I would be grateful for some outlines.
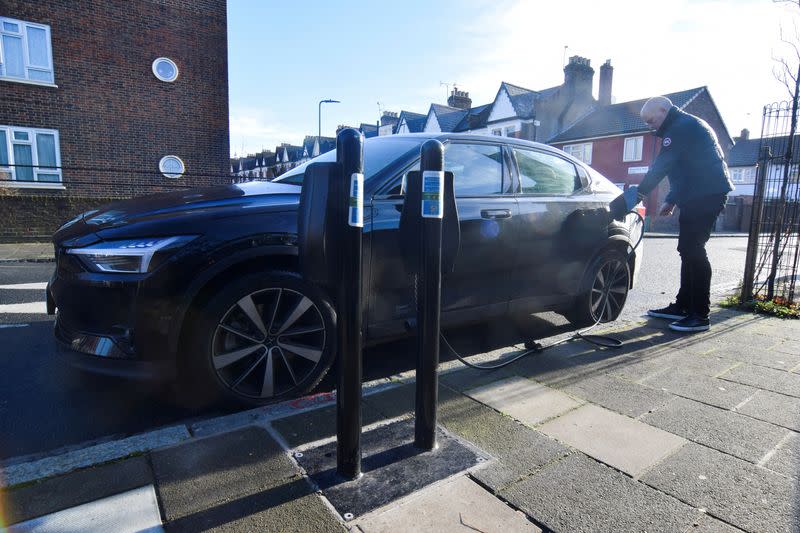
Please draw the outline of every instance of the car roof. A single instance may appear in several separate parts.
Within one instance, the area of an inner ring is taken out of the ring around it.
[[[553,152],[563,156],[564,151],[542,143],[502,136],[465,133],[428,133],[413,133],[395,134],[384,138],[413,138],[436,139],[441,141],[448,140],[459,140],[472,141],[477,140],[527,148],[534,148]]]

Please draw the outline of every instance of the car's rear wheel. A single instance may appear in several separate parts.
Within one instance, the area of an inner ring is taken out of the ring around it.
[[[609,322],[617,319],[621,313],[625,305],[630,284],[630,269],[625,256],[617,250],[607,250],[595,259],[587,272],[583,285],[584,291],[577,296],[572,307],[562,314],[576,327],[586,327],[598,322]]]
[[[246,405],[262,405],[298,396],[314,388],[331,368],[335,353],[336,318],[331,303],[319,289],[305,282],[297,275],[285,271],[265,274],[251,274],[223,286],[199,309],[193,313],[188,350],[183,359],[193,385],[191,394],[197,395],[203,401],[222,398]],[[213,393],[213,398],[204,394],[204,388]]]

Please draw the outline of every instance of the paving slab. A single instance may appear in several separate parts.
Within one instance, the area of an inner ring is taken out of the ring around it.
[[[731,409],[754,395],[758,389],[749,386],[699,374],[691,368],[679,367],[672,367],[663,372],[652,375],[640,381],[642,384],[684,397],[726,409]]]
[[[800,478],[800,434],[793,433],[779,444],[772,455],[768,457],[766,461],[762,461],[764,467],[792,478]]]
[[[710,516],[705,516],[697,522],[699,523],[684,533],[740,533],[744,531],[725,522],[716,519]]]
[[[795,320],[785,320],[774,318],[764,318],[758,326],[757,332],[771,339],[800,341],[800,326]]]
[[[370,417],[375,419],[375,413],[382,419],[390,419],[406,415],[413,415],[415,408],[415,383],[411,383],[392,388],[378,393],[372,394],[363,398],[363,402],[365,406],[365,410],[370,412]]]
[[[574,360],[582,353],[589,350],[581,346],[576,347],[575,343],[566,343],[546,350],[540,353],[534,353],[519,360],[506,367],[508,371],[520,376],[532,379],[541,383],[552,385],[571,378],[575,371],[576,364]]]
[[[165,524],[165,531],[193,533],[201,531],[213,531],[237,533],[242,532],[319,533],[347,532],[341,521],[314,491],[306,479],[296,478],[266,490],[222,503]]]
[[[800,397],[800,374],[792,373],[751,364],[744,363],[731,369],[720,376],[720,378],[796,397]]]
[[[698,508],[702,508],[715,517],[748,531],[795,531],[800,525],[800,515],[796,513],[794,490],[791,480],[737,458],[697,444],[689,444],[645,475],[642,481]]]
[[[433,532],[448,533],[459,533],[472,530],[487,532],[525,532],[538,533],[542,530],[529,521],[525,515],[512,509],[466,476],[462,476],[451,481],[422,490],[391,509],[380,511],[365,517],[355,524],[365,533],[394,533],[398,532],[421,533]]]
[[[786,351],[786,346],[779,343],[783,350],[777,350],[772,348],[775,344],[773,339],[763,343],[756,342],[760,337],[748,334],[744,339],[742,335],[729,335],[697,344],[694,349],[706,349],[706,354],[741,362],[783,370],[788,370],[800,364],[800,352],[794,352]]]
[[[697,355],[671,348],[657,347],[650,351],[644,351],[626,364],[610,369],[610,373],[631,381],[638,382],[652,378],[674,368],[692,371],[700,375],[712,377],[724,372],[732,367],[735,363],[720,357]]]
[[[667,392],[651,388],[608,374],[600,374],[602,375],[589,377],[568,385],[563,389],[570,394],[620,413],[634,418],[651,411],[665,404],[674,397]]]
[[[553,531],[574,533],[606,531],[645,531],[649,533],[686,531],[701,518],[701,513],[692,507],[632,479],[624,474],[597,462],[578,452],[503,490],[500,495],[514,506],[522,510],[536,521]]]
[[[465,394],[503,413],[531,426],[537,425],[568,411],[580,406],[582,402],[572,398],[564,393],[527,379],[519,377],[511,377],[474,389],[465,392]]]
[[[47,479],[17,488],[8,490],[0,489],[0,499],[3,503],[6,523],[13,524],[87,503],[143,486],[153,484],[153,477],[148,462],[143,456],[133,458],[82,470],[65,475]]]
[[[150,453],[165,518],[171,521],[212,507],[219,503],[260,492],[278,485],[299,474],[299,470],[280,446],[263,428],[249,427],[225,434],[194,440],[188,443]]]
[[[539,428],[542,432],[630,475],[635,478],[677,450],[687,442],[684,438],[671,434],[633,419],[594,405],[589,404],[547,423]]]
[[[152,485],[148,485],[41,517],[9,527],[9,533],[61,533],[74,531],[84,533],[105,533],[109,532],[122,533],[156,532],[161,530],[161,520],[156,495]]]
[[[800,359],[800,339],[796,340],[788,339],[783,339],[769,348],[772,351],[790,355],[796,357],[794,358]],[[797,362],[800,364],[800,361]]]
[[[677,398],[660,409],[643,416],[642,421],[693,441],[751,462],[756,463],[788,434],[789,430],[731,411],[728,411],[683,398]]]
[[[463,438],[489,453],[497,459],[472,475],[495,491],[541,468],[542,466],[569,454],[570,450],[553,439],[514,420],[468,397],[458,394],[452,394],[440,404],[439,421],[447,430]]]
[[[501,380],[512,377],[516,375],[513,370],[509,370],[508,367],[492,370],[481,370],[467,367],[462,369],[440,374],[439,381],[453,390],[462,391],[475,388]]]
[[[313,410],[276,420],[270,424],[278,431],[290,447],[294,448],[304,444],[336,436],[336,405]],[[368,425],[384,419],[383,415],[368,402],[362,399],[362,425]]]
[[[750,400],[735,409],[737,412],[762,420],[791,429],[795,431],[800,431],[800,399],[785,395],[762,390],[758,390]]]

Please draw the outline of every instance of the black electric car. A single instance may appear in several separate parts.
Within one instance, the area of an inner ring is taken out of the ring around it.
[[[83,214],[64,224],[53,236],[57,265],[47,289],[48,313],[56,313],[55,336],[65,357],[86,370],[134,378],[174,380],[189,394],[231,399],[246,404],[262,404],[292,397],[314,388],[335,361],[336,312],[329,295],[298,275],[297,212],[305,164],[274,180],[160,194],[114,203]],[[431,137],[445,143],[445,169],[453,172],[461,232],[461,247],[452,272],[443,280],[442,323],[444,327],[504,316],[556,310],[577,326],[615,319],[622,310],[643,250],[628,254],[643,228],[633,214],[624,222],[609,220],[608,205],[621,191],[589,166],[549,146],[504,137],[449,134],[415,134],[372,138],[365,141],[363,275],[365,342],[371,344],[407,335],[406,323],[414,312],[412,286],[399,250],[398,232],[405,173],[418,168],[420,145]],[[328,152],[312,161],[334,161],[336,152]]]

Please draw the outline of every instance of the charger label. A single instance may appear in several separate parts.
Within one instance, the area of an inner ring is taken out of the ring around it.
[[[359,227],[363,228],[363,184],[364,176],[360,173],[353,173],[351,176],[350,189],[348,222],[350,227]]]
[[[444,178],[444,171],[424,171],[422,174],[422,191],[421,214],[422,218],[443,218],[443,198],[442,193]]]

